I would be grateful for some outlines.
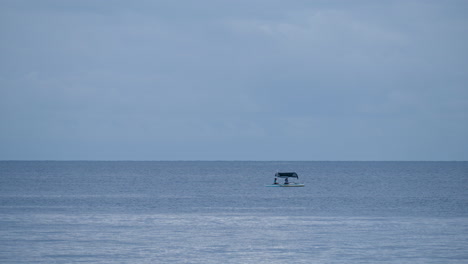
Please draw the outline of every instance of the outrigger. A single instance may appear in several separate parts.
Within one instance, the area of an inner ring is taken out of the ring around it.
[[[275,174],[274,183],[271,185],[266,185],[266,187],[304,187],[305,185],[301,183],[289,182],[289,178],[294,178],[298,179],[298,174],[295,172],[278,172]],[[278,178],[284,178],[284,183],[278,183]]]

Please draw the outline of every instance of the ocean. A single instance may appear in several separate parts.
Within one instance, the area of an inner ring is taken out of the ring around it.
[[[0,161],[0,263],[287,263],[468,263],[468,162],[334,162],[172,161]],[[273,188],[264,186],[271,184],[277,171],[296,171],[305,188]]]

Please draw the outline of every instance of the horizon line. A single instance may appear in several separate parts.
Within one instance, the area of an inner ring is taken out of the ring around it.
[[[467,162],[468,160],[233,160],[210,160],[206,159],[200,160],[192,159],[194,160],[188,159],[172,160],[166,159],[156,160],[149,160],[141,159],[143,160],[121,159],[110,160],[102,159],[50,159],[0,159],[0,162]]]

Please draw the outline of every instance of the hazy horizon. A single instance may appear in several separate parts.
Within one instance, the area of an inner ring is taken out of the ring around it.
[[[66,159],[61,160],[57,159],[58,160],[35,159],[37,160],[21,160],[0,160],[0,162],[293,162],[291,163],[298,162],[390,162],[388,163],[395,162],[468,162],[467,160],[64,160]]]

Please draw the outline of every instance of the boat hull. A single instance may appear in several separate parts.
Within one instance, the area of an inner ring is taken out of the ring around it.
[[[302,184],[291,183],[289,184],[278,184],[266,185],[266,187],[303,187],[306,185]]]

